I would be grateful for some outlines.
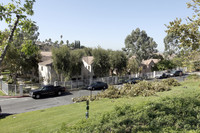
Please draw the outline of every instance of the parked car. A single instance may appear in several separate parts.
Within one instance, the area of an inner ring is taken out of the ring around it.
[[[167,73],[163,72],[165,73],[157,74],[155,76],[156,79],[161,79],[170,77],[170,75],[171,74]]]
[[[39,99],[40,98],[44,96],[57,95],[62,95],[62,93],[67,92],[65,87],[57,86],[49,85],[47,85],[39,89],[35,90],[31,90],[29,93],[29,95],[33,98]]]
[[[107,83],[101,82],[97,81],[99,82],[95,82],[88,86],[88,90],[96,90],[103,89],[107,89],[108,87]]]
[[[130,78],[132,79],[129,79],[124,83],[135,84],[142,80],[142,78]]]
[[[176,71],[172,71],[170,74],[171,77],[176,76],[182,76],[183,75],[183,71],[181,70],[174,70]]]

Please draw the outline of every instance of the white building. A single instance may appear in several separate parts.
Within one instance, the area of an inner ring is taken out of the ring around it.
[[[39,78],[40,82],[44,84],[45,85],[49,84],[53,84],[55,82],[53,81],[58,81],[58,76],[55,71],[52,64],[53,64],[52,56],[52,52],[41,52],[42,57],[42,61],[38,64],[39,74]],[[89,82],[93,82],[92,81],[94,74],[92,66],[93,60],[94,59],[93,56],[85,56],[87,57],[83,57],[82,60],[83,64],[81,68],[81,78],[84,79],[89,79]]]
[[[90,81],[92,81],[94,74],[93,67],[92,63],[93,65],[93,58],[94,60],[93,56],[85,56],[87,57],[83,57],[82,60],[83,64],[82,68],[81,73],[83,79],[90,79]]]
[[[42,58],[42,63],[41,61],[38,65],[39,73],[39,78],[40,82],[41,82],[45,85],[49,84],[53,84],[53,82],[57,80],[57,75],[54,69],[53,70],[52,61],[53,63],[52,57],[52,53],[50,52],[41,52]]]

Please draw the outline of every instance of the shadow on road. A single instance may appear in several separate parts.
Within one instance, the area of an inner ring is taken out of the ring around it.
[[[1,113],[0,115],[0,119],[3,119],[7,117],[8,116],[12,115],[14,114],[5,113]]]
[[[40,96],[42,97],[38,99],[46,99],[58,97],[62,97],[68,95],[73,95],[73,94],[69,92],[65,92],[67,93],[64,93],[61,95],[60,96],[56,95],[44,96]],[[37,98],[36,100],[38,100]]]

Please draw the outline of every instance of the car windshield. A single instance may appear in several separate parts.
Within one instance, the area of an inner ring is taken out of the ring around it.
[[[175,73],[177,71],[173,70],[175,71],[171,71],[171,73]]]

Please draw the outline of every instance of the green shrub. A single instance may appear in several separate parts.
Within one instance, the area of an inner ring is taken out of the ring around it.
[[[10,74],[10,71],[5,71],[0,73],[2,74],[0,75],[6,75]]]
[[[200,76],[196,74],[192,74],[188,76],[187,79],[190,80],[195,80],[200,79]]]
[[[132,89],[133,89],[133,85],[131,84],[124,84],[122,88],[120,89],[120,93],[121,95],[125,95],[129,94]]]
[[[73,98],[72,101],[75,102],[81,102],[89,100],[90,97],[88,96],[80,96],[82,97]]]
[[[3,75],[3,76],[2,80],[5,81],[7,81],[7,77],[9,77],[7,75]]]
[[[8,84],[12,84],[14,82],[12,78],[11,77],[8,81]]]
[[[186,97],[182,98],[165,98],[159,101],[155,102],[150,102],[146,104],[139,108],[134,108],[133,106],[129,105],[117,106],[113,111],[102,114],[100,117],[88,120],[82,120],[73,126],[64,128],[62,127],[59,131],[68,132],[113,132],[118,133],[125,132],[129,133],[134,132],[190,132],[190,131],[194,132],[198,132],[200,129],[200,116],[199,112],[200,108],[200,99],[193,97]]]
[[[108,98],[112,99],[113,98],[117,98],[121,97],[119,89],[113,86],[109,86],[109,88],[104,91],[101,92],[96,95],[88,96],[84,96],[76,98],[73,98],[73,102],[80,102],[88,100],[94,101],[92,100],[98,100],[102,98]]]
[[[24,84],[32,84],[32,81],[24,81]]]
[[[117,98],[121,97],[119,89],[113,86],[109,86],[109,88],[104,91],[103,91],[97,95],[97,97],[104,98]]]
[[[172,78],[167,78],[169,79],[164,79],[160,82],[163,83],[164,85],[171,86],[180,86],[181,85],[176,79]]]
[[[153,95],[157,92],[167,91],[170,90],[169,86],[163,85],[162,83],[158,82],[152,82],[142,81],[134,85],[129,94],[131,97],[132,95],[132,97],[141,95],[142,96],[149,96]]]
[[[94,100],[98,100],[102,98],[111,98],[109,99],[124,97],[128,96],[132,97],[141,96],[149,96],[153,95],[157,92],[169,91],[170,89],[171,88],[167,85],[159,82],[154,82],[142,81],[136,84],[126,84],[120,89],[117,88],[113,86],[109,86],[109,88],[104,91],[103,91],[99,93],[95,96],[85,96],[77,98],[74,98],[73,101],[76,102],[86,101],[87,99]]]

